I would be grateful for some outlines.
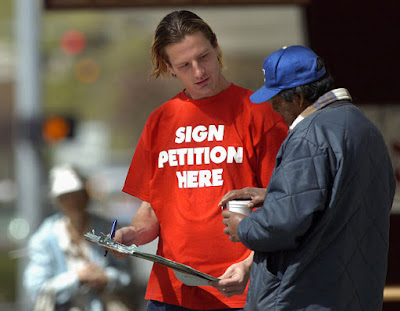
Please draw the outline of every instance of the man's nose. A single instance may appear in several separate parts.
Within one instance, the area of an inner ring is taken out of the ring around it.
[[[202,77],[204,73],[204,70],[202,65],[197,62],[195,62],[193,66],[194,69],[194,73],[195,77]]]

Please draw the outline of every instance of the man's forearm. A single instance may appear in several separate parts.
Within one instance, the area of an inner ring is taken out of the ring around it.
[[[157,218],[150,204],[150,203],[143,201],[141,206],[137,213],[132,220],[131,224],[128,228],[133,231],[133,240],[132,244],[141,245],[148,243],[154,240],[159,234],[159,223]]]

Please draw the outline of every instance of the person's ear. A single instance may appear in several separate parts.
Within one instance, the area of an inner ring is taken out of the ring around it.
[[[303,110],[307,108],[309,105],[309,103],[307,102],[303,93],[299,93],[301,94],[295,94],[292,99],[293,99],[293,103],[294,102],[297,104],[299,108]]]
[[[165,62],[165,64],[167,68],[171,75],[175,77],[176,75],[176,74],[171,65],[167,62]]]

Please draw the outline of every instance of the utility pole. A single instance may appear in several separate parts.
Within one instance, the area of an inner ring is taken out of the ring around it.
[[[16,50],[15,48],[16,57],[15,106],[15,132],[14,142],[15,176],[18,188],[17,205],[17,217],[29,224],[29,234],[36,229],[41,220],[43,206],[41,189],[43,182],[43,167],[37,144],[33,141],[30,133],[32,124],[38,120],[41,114],[41,92],[39,39],[41,32],[39,28],[41,5],[40,0],[15,0],[14,4],[15,18]],[[22,274],[26,264],[26,257],[21,257],[18,267],[18,310],[29,310],[29,304],[22,285]]]

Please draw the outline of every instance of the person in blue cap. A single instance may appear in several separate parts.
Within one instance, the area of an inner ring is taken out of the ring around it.
[[[275,167],[267,189],[249,188],[234,190],[227,193],[219,203],[223,207],[231,199],[252,199],[250,206],[260,206],[247,217],[223,210],[224,233],[229,235],[231,241],[240,242],[255,252],[251,271],[250,282],[245,310],[352,310],[381,310],[386,273],[389,238],[389,220],[395,189],[395,179],[390,157],[382,135],[373,123],[354,105],[347,88],[334,88],[333,78],[327,71],[322,60],[309,48],[302,46],[288,46],[275,52],[266,58],[263,64],[265,84],[249,97],[253,103],[271,102],[275,110],[283,116],[290,128],[289,133],[277,154]]]

